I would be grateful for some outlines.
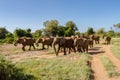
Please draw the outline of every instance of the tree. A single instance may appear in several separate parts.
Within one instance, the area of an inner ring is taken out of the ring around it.
[[[118,24],[114,24],[113,27],[114,27],[116,32],[119,32],[120,27],[120,23],[116,23]]]
[[[14,33],[15,37],[22,37],[26,36],[26,31],[23,29],[18,28],[14,30]]]
[[[0,39],[5,39],[6,35],[8,32],[6,28],[4,27],[0,27]]]
[[[25,29],[18,28],[14,30],[14,33],[15,37],[32,37],[31,30],[30,28],[29,28],[25,30]]]
[[[56,36],[58,33],[58,21],[56,20],[52,20],[50,21],[45,21],[43,24],[45,27],[43,30],[44,35],[47,36]]]
[[[80,32],[78,30],[77,32],[76,30],[75,35],[80,36]]]
[[[111,37],[115,36],[115,32],[113,30],[109,30],[106,35],[111,36]]]
[[[88,27],[87,34],[90,35],[95,33],[92,27]]]
[[[40,38],[38,37],[42,36],[42,30],[36,30],[35,33],[33,33],[34,38]]]
[[[63,26],[58,26],[58,36],[65,36],[65,27]]]
[[[13,43],[14,41],[14,35],[13,34],[9,32],[9,33],[6,34],[5,42],[8,43]]]
[[[29,28],[25,30],[26,32],[25,36],[28,37],[32,37],[31,30],[30,28]]]
[[[66,36],[70,36],[75,35],[75,31],[79,30],[78,29],[76,25],[73,21],[68,21],[65,25],[66,28],[64,29],[66,30],[65,33]]]
[[[105,32],[104,28],[100,28],[97,32],[97,34],[104,34]]]

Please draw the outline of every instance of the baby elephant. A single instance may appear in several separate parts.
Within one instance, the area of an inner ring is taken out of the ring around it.
[[[35,50],[34,42],[35,44],[35,39],[31,38],[18,38],[14,44],[16,47],[18,43],[21,44],[22,44],[22,50],[25,51],[25,47],[28,45],[29,46],[29,50],[31,50],[31,47],[32,45]]]
[[[105,44],[108,44],[106,45],[110,44],[111,38],[110,36],[106,36],[105,39]]]

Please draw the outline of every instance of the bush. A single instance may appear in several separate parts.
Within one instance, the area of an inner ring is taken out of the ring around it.
[[[5,58],[0,55],[0,80],[34,80],[34,77],[31,75],[25,74],[23,73],[23,69],[15,67],[16,66],[9,61],[5,60]]]
[[[8,43],[13,43],[14,42],[14,38],[9,37],[5,39],[5,42]]]

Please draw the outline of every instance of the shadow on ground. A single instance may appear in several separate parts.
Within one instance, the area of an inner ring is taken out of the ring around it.
[[[105,53],[105,51],[100,49],[103,47],[94,47],[90,49],[89,50],[89,54],[94,55],[94,54],[98,54]]]

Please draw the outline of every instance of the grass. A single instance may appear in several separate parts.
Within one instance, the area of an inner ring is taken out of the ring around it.
[[[112,40],[112,44],[113,44],[110,49],[111,49],[111,50],[114,56],[115,55],[119,60],[120,58],[120,38],[113,38]]]
[[[17,67],[20,67],[24,68],[26,74],[27,73],[34,75],[37,79],[38,80],[91,80],[91,74],[92,76],[91,68],[87,65],[87,61],[91,58],[86,54],[81,54],[83,55],[75,54],[70,54],[70,55],[59,57],[48,59],[38,59],[40,60],[30,59],[23,62],[17,63],[16,64]],[[70,59],[73,58],[78,58],[74,60],[72,60]]]
[[[109,77],[112,77],[117,75],[117,72],[115,70],[116,67],[114,65],[105,55],[101,57],[102,62],[106,70]]]

